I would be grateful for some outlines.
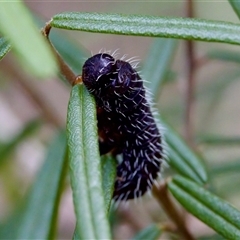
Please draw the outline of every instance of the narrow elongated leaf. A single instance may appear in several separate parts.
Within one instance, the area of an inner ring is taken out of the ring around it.
[[[103,178],[103,189],[105,201],[106,209],[107,214],[109,211],[110,206],[113,194],[114,189],[114,185],[116,177],[116,170],[117,166],[116,161],[112,156],[108,155],[103,155],[105,156],[101,157],[102,174]]]
[[[240,145],[240,137],[227,137],[215,135],[205,135],[198,137],[198,141],[201,143],[202,143],[210,145],[222,146],[233,145]]]
[[[0,60],[10,51],[11,47],[10,45],[5,38],[0,38]]]
[[[0,230],[0,239],[52,239],[56,224],[56,219],[62,186],[67,167],[66,168],[67,159],[64,157],[66,144],[65,134],[61,133],[54,141],[50,147],[45,161],[26,199],[23,205],[10,219],[5,225],[3,231]]]
[[[114,185],[116,177],[116,163],[115,159],[111,158],[113,157],[109,155],[105,155],[101,157],[101,164],[103,183],[103,190],[105,202],[105,208],[107,213],[109,214],[109,211],[111,204],[112,197],[114,189]],[[73,238],[75,240],[80,239],[80,238],[76,230],[75,230]]]
[[[197,175],[195,170],[194,172],[194,169],[186,163],[185,159],[178,153],[171,147],[169,147],[168,154],[169,162],[170,166],[174,169],[180,174],[193,180],[196,182],[201,183],[203,183],[201,179],[198,174]]]
[[[187,179],[180,176],[176,176],[168,184],[169,189],[173,195],[187,210],[205,223],[227,239],[240,239],[240,211],[233,207],[229,204],[216,196],[212,194],[197,184]]]
[[[60,195],[64,178],[66,171],[66,163],[67,159],[65,158],[66,144],[65,134],[62,133],[61,135],[57,137],[50,149],[44,164],[36,180],[36,182],[29,196],[29,199],[27,203],[27,209],[25,209],[24,216],[20,223],[18,232],[17,237],[20,239],[46,239],[50,237],[52,231],[51,226],[56,225],[51,221],[56,220],[57,211],[57,207],[59,203]]]
[[[166,141],[169,146],[170,150],[170,160],[172,160],[170,163],[178,172],[184,175],[201,184],[203,184],[207,182],[207,175],[206,170],[203,164],[201,159],[188,147],[184,141],[170,126],[165,123],[163,124],[166,129]]]
[[[231,174],[235,172],[236,173],[240,171],[240,159],[239,159],[229,162],[228,158],[225,162],[226,163],[215,164],[211,166],[209,166],[209,174],[211,174],[211,176],[218,174]]]
[[[238,70],[226,72],[226,71],[219,72],[213,79],[209,79],[209,83],[203,90],[198,92],[198,98],[204,98],[205,101],[207,97],[209,98],[208,102],[209,102],[206,110],[202,117],[201,121],[202,129],[200,129],[200,133],[202,134],[206,128],[206,124],[210,123],[211,121],[211,116],[213,116],[218,106],[221,102],[223,98],[224,91],[234,83],[238,81],[240,73],[240,72],[239,68]]]
[[[207,57],[211,59],[216,59],[224,61],[234,62],[236,63],[240,63],[240,54],[238,52],[234,51],[225,50],[217,49],[218,50],[213,50],[207,53]]]
[[[238,17],[240,18],[240,2],[237,0],[229,0],[229,2],[233,8]]]
[[[39,128],[40,124],[40,122],[35,120],[30,122],[29,122],[21,132],[15,137],[12,140],[5,144],[0,147],[0,163],[1,165],[3,161],[7,159],[5,158],[10,154],[14,152],[14,150],[18,144],[22,141],[27,137],[30,135]]]
[[[239,187],[240,183],[239,172],[239,162],[237,167],[236,165],[236,170],[230,168],[225,170],[226,169],[218,169],[223,171],[219,172],[215,172],[210,170],[212,183],[213,183],[214,190],[216,190],[219,195],[228,199],[238,199],[239,195]],[[219,173],[221,175],[216,175]]]
[[[110,239],[110,231],[105,209],[104,194],[103,196],[101,169],[99,152],[98,147],[98,139],[96,123],[96,109],[94,101],[86,89],[84,85],[75,85],[72,89],[69,104],[67,122],[68,142],[70,169],[70,175],[73,194],[73,198],[76,216],[77,218],[77,235],[81,239]]]
[[[227,240],[225,238],[220,235],[216,233],[208,236],[199,237],[198,240]]]
[[[177,38],[191,40],[198,40],[210,42],[222,42],[236,44],[240,44],[240,25],[238,24],[216,21],[185,18],[173,18],[161,17],[145,16],[127,15],[113,14],[93,13],[71,12],[67,12],[58,14],[53,17],[51,24],[54,27],[67,29],[93,32],[117,34],[144,36],[156,37]]]
[[[141,231],[135,236],[134,237],[132,240],[155,240],[159,239],[160,236],[162,231],[161,230],[156,224],[152,224],[150,225]]]
[[[151,91],[156,98],[158,94],[163,82],[167,72],[170,66],[171,60],[173,59],[173,55],[176,49],[177,41],[173,39],[157,39],[152,45],[144,64],[144,67],[142,71],[142,75],[147,82],[147,86]]]
[[[26,70],[30,71],[39,77],[51,77],[55,75],[57,71],[57,65],[53,55],[47,43],[38,31],[29,13],[21,1],[17,0],[18,1],[7,1],[1,2],[0,15],[0,30],[4,36],[8,38],[13,50],[17,55],[21,63]]]

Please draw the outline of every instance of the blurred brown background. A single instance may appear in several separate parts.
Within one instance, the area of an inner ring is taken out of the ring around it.
[[[0,171],[0,218],[4,219],[12,210],[16,200],[24,196],[43,160],[46,150],[46,145],[50,140],[58,127],[65,128],[66,114],[70,88],[57,78],[49,81],[30,81],[30,76],[22,72],[10,53],[0,64],[0,142],[5,143],[12,139],[23,127],[25,123],[40,116],[46,122],[38,133],[23,142],[9,158],[12,163],[4,165]],[[236,81],[228,87],[222,96],[221,100],[214,108],[211,116],[206,115],[206,110],[209,106],[208,97],[202,96],[203,91],[214,91],[214,80],[219,78],[225,74],[237,71],[238,65],[219,61],[211,61],[199,69],[196,74],[197,90],[194,120],[194,127],[195,133],[208,133],[238,136],[240,134],[239,121],[240,117],[239,98],[240,82]],[[29,9],[46,21],[50,20],[55,14],[66,11],[95,12],[153,15],[160,16],[182,17],[186,16],[186,1],[79,1],[25,1]],[[163,91],[158,105],[161,112],[178,131],[183,134],[186,67],[185,41],[180,41],[178,46],[171,70],[174,74],[174,81],[166,85]],[[83,46],[90,56],[91,52],[96,53],[102,48],[109,50],[118,49],[122,55],[127,53],[130,57],[137,56],[144,61],[146,55],[154,39],[145,37],[134,37],[71,31],[52,29],[69,36],[69,38]],[[141,204],[130,203],[131,209],[120,208],[119,216],[120,222],[115,230],[115,239],[129,239],[136,231],[146,226],[153,221],[159,221],[165,218],[160,208],[152,198],[147,197]],[[216,20],[239,22],[228,1],[199,1],[194,3],[195,17]],[[61,202],[59,235],[60,239],[70,239],[74,228],[75,221],[73,211],[70,189],[67,189]],[[225,161],[226,157],[233,159],[237,158],[240,152],[237,147],[223,148],[211,148],[200,146],[204,156],[212,161]],[[227,49],[240,52],[237,47],[223,44],[195,42],[196,54],[197,59],[204,57],[208,51],[214,48]],[[210,231],[196,220],[188,220],[195,232]],[[235,206],[240,207],[239,198],[230,196],[228,200],[232,202]],[[215,178],[215,187],[220,189],[225,186],[218,183],[219,178]],[[79,66],[79,75],[82,70]],[[137,211],[138,215],[134,215]]]

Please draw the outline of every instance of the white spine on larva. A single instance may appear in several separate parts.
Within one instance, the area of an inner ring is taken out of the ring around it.
[[[147,101],[149,102],[150,108],[155,121],[161,135],[161,139],[162,155],[162,166],[160,170],[160,175],[164,169],[164,167],[168,167],[167,161],[168,157],[167,151],[168,147],[166,142],[165,139],[165,132],[166,130],[161,123],[160,119],[160,115],[158,111],[157,110],[156,105],[153,101],[153,95],[151,91],[145,86],[146,94]]]
[[[153,94],[144,84],[145,94],[146,99],[153,117],[153,119],[159,131],[161,140],[161,143],[157,144],[158,146],[162,148],[162,155],[161,153],[162,158],[160,159],[154,157],[154,161],[151,162],[155,165],[155,161],[159,162],[159,164],[161,164],[160,172],[159,170],[158,176],[161,176],[161,174],[163,170],[163,166],[167,166],[167,146],[164,135],[165,133],[165,129],[160,122],[160,116],[155,105],[153,101]],[[137,65],[138,66],[140,59],[135,58],[137,57],[133,57],[126,60],[127,61],[131,64],[135,70]],[[151,174],[149,174],[149,176],[152,182],[156,185],[159,183],[157,179],[153,179]],[[149,80],[145,80],[141,77],[143,83],[150,82],[150,78]],[[151,147],[153,148],[154,151],[155,145],[150,142]],[[151,188],[151,184],[148,180],[149,191]],[[145,156],[147,160],[151,161],[148,156]],[[136,72],[141,76],[141,75],[140,71]],[[137,137],[141,138],[140,136]],[[144,96],[140,96],[143,97],[145,97]]]

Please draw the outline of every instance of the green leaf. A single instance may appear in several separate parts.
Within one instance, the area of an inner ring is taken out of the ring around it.
[[[108,214],[109,215],[110,206],[111,206],[112,197],[114,189],[114,185],[116,177],[116,170],[117,166],[116,161],[112,156],[108,155],[105,155],[101,157],[101,167],[103,182],[103,190],[105,202],[105,207],[106,211]],[[73,239],[80,239],[80,238],[75,228]]]
[[[153,43],[146,59],[142,73],[144,77],[144,79],[148,81],[147,86],[156,98],[167,74],[176,49],[177,41],[173,39],[157,39]]]
[[[88,92],[84,85],[75,85],[72,89],[69,103],[67,121],[67,129],[70,170],[70,176],[73,194],[73,199],[77,221],[77,235],[82,239],[110,239],[110,231],[105,208],[104,196],[102,186],[101,165],[98,147],[98,142],[96,111],[95,103],[93,97]]]
[[[235,172],[237,172],[236,173],[240,171],[240,159],[232,160],[230,163],[228,158],[226,162],[225,160],[225,163],[217,164],[215,164],[211,166],[209,166],[209,174],[212,176],[218,174],[231,174]]]
[[[197,238],[199,240],[227,240],[221,236],[220,235],[215,233],[216,234],[213,234],[209,236],[205,236]]]
[[[186,163],[185,159],[179,154],[179,151],[177,154],[176,150],[175,150],[170,147],[169,148],[168,153],[168,157],[170,166],[174,169],[180,174],[193,180],[198,183],[203,184],[202,180],[200,179],[198,173],[197,175],[195,170],[194,172],[194,169]]]
[[[34,120],[34,121],[29,122],[19,134],[10,141],[7,143],[1,146],[0,151],[0,164],[2,164],[5,159],[6,161],[7,156],[12,153],[18,144],[22,142],[25,138],[29,136],[34,132],[40,127],[40,123],[38,120]]]
[[[9,1],[1,2],[0,15],[0,30],[4,36],[8,37],[10,44],[11,42],[13,52],[15,52],[18,58],[20,63],[22,64],[26,71],[30,71],[37,76],[42,78],[47,77],[52,77],[56,75],[57,69],[57,64],[53,55],[47,43],[34,24],[32,19],[28,11],[20,0],[15,1]]]
[[[175,176],[168,184],[169,189],[173,195],[184,207],[188,211],[205,223],[227,239],[240,239],[240,211],[233,207],[228,203],[204,189],[197,184],[191,181],[180,176]]]
[[[133,240],[155,240],[159,239],[160,236],[162,232],[160,228],[155,224],[152,224],[150,225],[138,233],[134,236]]]
[[[25,209],[25,213],[20,225],[19,228],[17,237],[20,239],[48,239],[52,234],[53,229],[50,227],[55,227],[55,223],[58,209],[63,182],[66,174],[67,158],[65,155],[66,147],[65,149],[66,143],[65,134],[61,133],[55,140],[50,148],[43,166],[32,189],[29,199],[27,203],[27,209]]]
[[[115,181],[116,177],[116,173],[117,165],[116,160],[111,156],[107,154],[101,157],[102,176],[103,178],[103,188],[104,196],[106,207],[106,212],[108,213],[109,211],[112,198],[113,194]]]
[[[35,181],[22,206],[10,219],[6,224],[1,232],[0,237],[2,239],[6,238],[11,239],[53,239],[56,223],[58,208],[63,183],[66,173],[67,167],[67,158],[64,157],[66,144],[65,134],[59,134],[50,147],[45,161],[37,176]]]
[[[211,59],[216,59],[224,61],[234,62],[236,63],[240,63],[240,54],[235,51],[233,51],[217,49],[218,50],[213,50],[207,53],[207,57]]]
[[[10,51],[11,47],[10,45],[5,38],[0,38],[0,60]]]
[[[224,197],[222,198],[230,199],[234,201],[238,200],[239,194],[239,187],[240,183],[239,172],[239,162],[238,167],[236,162],[236,169],[230,169],[230,165],[229,167],[224,164],[228,169],[220,169],[220,165],[218,170],[217,168],[215,173],[215,168],[212,172],[212,168],[210,171],[211,181],[211,186],[214,192],[217,192],[219,196]],[[233,167],[233,163],[232,165],[231,167]]]
[[[222,146],[233,145],[240,145],[240,137],[227,137],[215,135],[205,135],[198,137],[198,142],[210,145]]]
[[[206,98],[209,98],[207,108],[202,116],[201,123],[202,127],[203,128],[199,130],[201,135],[206,129],[206,125],[212,124],[211,123],[211,118],[215,112],[218,106],[223,98],[224,91],[230,86],[234,83],[238,81],[240,72],[239,69],[235,69],[237,70],[228,71],[228,72],[224,71],[218,73],[213,79],[209,79],[209,83],[202,90],[198,92],[198,98],[204,98],[204,101],[206,101]]]
[[[182,138],[168,125],[164,122],[163,125],[166,130],[165,137],[166,137],[166,141],[169,146],[170,150],[169,149],[170,155],[170,164],[180,173],[190,178],[198,183],[203,184],[207,182],[207,175],[206,170],[202,162],[201,158],[194,153],[186,144]]]
[[[111,156],[107,154],[101,157],[101,167],[103,182],[103,191],[104,195],[106,212],[109,213],[110,208],[114,189],[114,185],[116,177],[116,160]],[[75,228],[75,230],[73,239],[80,239],[80,238],[76,230]]]
[[[128,15],[114,14],[94,13],[72,12],[65,12],[54,16],[51,22],[52,27],[93,32],[130,35],[155,37],[178,38],[190,40],[198,40],[210,42],[222,42],[236,44],[240,44],[240,25],[232,23],[188,18],[174,18],[160,17],[146,16]]]
[[[232,6],[235,12],[240,19],[240,2],[237,0],[229,0],[230,5]]]

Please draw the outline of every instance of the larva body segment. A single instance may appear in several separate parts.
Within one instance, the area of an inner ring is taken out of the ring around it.
[[[83,81],[90,93],[94,95],[97,106],[97,112],[99,139],[100,154],[104,154],[111,151],[112,154],[122,154],[122,161],[117,168],[117,178],[115,183],[114,200],[126,200],[141,197],[147,190],[152,188],[153,183],[159,173],[163,156],[162,141],[162,137],[155,120],[151,111],[150,104],[146,98],[146,94],[143,82],[136,70],[132,67],[130,63],[120,60],[116,60],[110,55],[105,53],[101,53],[93,56],[86,61],[83,67],[82,76]]]

